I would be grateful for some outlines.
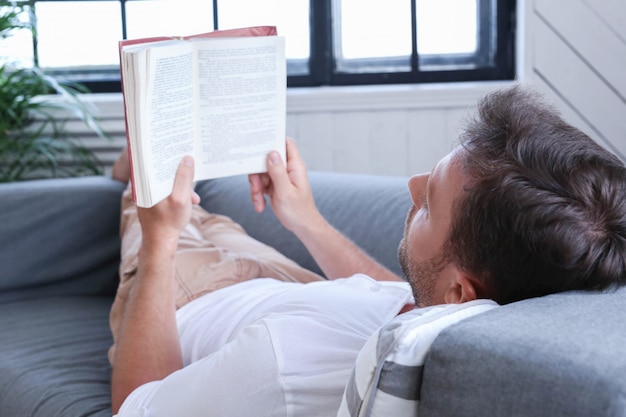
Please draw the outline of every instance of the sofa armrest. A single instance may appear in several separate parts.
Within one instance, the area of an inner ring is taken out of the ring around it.
[[[83,177],[79,178],[52,179],[0,184],[0,211],[2,218],[0,229],[0,302],[46,295],[75,294],[113,294],[116,288],[117,270],[119,263],[119,223],[120,197],[125,185],[105,177]]]
[[[626,287],[613,292],[567,292],[512,303],[459,323],[443,331],[435,341],[428,355],[424,371],[419,414],[442,417],[462,416],[526,416],[531,417],[626,416],[626,356],[623,351],[626,344],[626,327],[623,320],[626,301]]]

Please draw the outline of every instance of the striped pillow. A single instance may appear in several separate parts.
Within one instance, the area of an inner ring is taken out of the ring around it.
[[[489,310],[498,306],[494,301],[481,299],[461,304],[440,305],[414,310],[399,316],[384,326],[372,336],[360,351],[345,389],[341,405],[337,417],[365,417],[402,415],[407,416],[417,416],[424,362],[429,349],[436,337],[443,329],[464,319]]]

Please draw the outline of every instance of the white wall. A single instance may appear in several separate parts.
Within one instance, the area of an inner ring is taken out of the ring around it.
[[[566,1],[544,0],[525,0],[522,7],[525,20],[521,28],[523,35],[522,41],[523,61],[520,75],[524,81],[535,86],[557,105],[566,119],[624,160],[626,155],[626,0],[570,0]]]
[[[429,170],[453,145],[463,118],[470,115],[478,98],[488,91],[507,83],[466,83],[442,85],[411,85],[289,89],[287,100],[287,133],[296,140],[309,168],[313,170],[352,172],[405,176]],[[521,81],[537,86],[561,109],[565,118],[582,129],[603,145],[621,156],[626,155],[626,0],[518,0],[518,73]],[[111,163],[125,142],[122,103],[120,94],[105,94],[94,98],[106,128],[113,138],[112,143],[93,138],[85,139],[105,162]],[[78,123],[72,127],[79,136],[84,136]]]
[[[469,116],[478,98],[488,91],[508,83],[463,83],[451,85],[409,85],[290,89],[287,96],[287,134],[295,139],[309,169],[314,170],[405,176],[430,170],[435,163],[450,150],[458,136],[458,128],[463,118]],[[85,136],[84,128],[77,122],[67,126],[95,151],[102,161],[111,164],[125,143],[122,101],[120,94],[105,94],[91,97],[105,129],[111,136],[113,140],[109,142],[92,136]]]
[[[470,115],[478,97],[503,83],[470,83],[453,85],[439,85],[331,88],[314,90],[292,91],[288,97],[288,134],[295,138],[310,169],[319,170],[405,176],[430,170],[441,157],[449,152],[458,136],[459,127],[465,117]]]

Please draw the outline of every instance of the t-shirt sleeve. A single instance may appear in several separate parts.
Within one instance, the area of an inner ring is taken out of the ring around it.
[[[239,336],[218,351],[172,374],[160,381],[153,381],[135,389],[124,402],[116,417],[137,417],[148,416],[155,417],[176,416],[181,417],[201,415],[209,417],[238,416],[286,416],[286,407],[283,386],[277,367],[275,354],[270,335],[263,322],[244,328]]]

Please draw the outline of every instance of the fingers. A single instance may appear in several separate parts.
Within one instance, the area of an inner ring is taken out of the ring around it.
[[[306,185],[308,181],[307,178],[307,172],[305,164],[293,139],[287,137],[287,144],[286,148],[287,154],[287,170],[292,183],[300,188]]]
[[[251,174],[248,176],[250,187],[250,197],[253,204],[254,210],[259,213],[265,209],[266,204],[264,196],[265,190],[263,178],[268,176],[261,174]]]
[[[192,210],[192,204],[197,204],[200,200],[199,196],[193,191],[194,163],[192,157],[186,156],[181,161],[178,167],[174,181],[172,192],[169,197],[161,201],[152,207],[143,209],[138,208],[138,216],[142,231],[143,247],[175,247],[178,241],[180,232],[189,222]]]
[[[290,178],[293,172],[301,171],[303,167],[303,163],[298,151],[293,140],[291,138],[287,138],[286,145],[286,154],[287,164],[286,168],[279,153],[275,151],[269,153],[267,160],[268,175],[275,190],[276,190],[280,193],[293,185],[293,178]]]
[[[294,140],[291,138],[287,138],[286,142],[287,160],[287,164],[289,165],[296,162],[301,164],[302,160],[302,159],[296,145]]]
[[[274,151],[270,152],[267,157],[267,173],[261,174],[252,174],[248,176],[250,187],[250,196],[255,212],[262,212],[265,208],[267,204],[265,199],[265,195],[269,196],[273,205],[299,189],[307,189],[308,182],[305,165],[293,140],[287,137],[286,148],[287,161],[286,166],[278,151]]]
[[[201,199],[201,197],[194,191],[192,191],[192,203],[193,205],[197,205],[200,203]]]

